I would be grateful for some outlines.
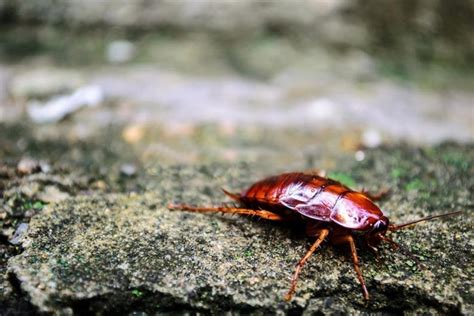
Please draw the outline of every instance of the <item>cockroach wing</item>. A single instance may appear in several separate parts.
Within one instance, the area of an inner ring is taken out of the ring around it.
[[[284,195],[284,199],[291,200],[299,201],[301,203],[307,203],[316,195],[317,191],[315,187],[304,183],[296,183],[288,186]]]
[[[344,227],[352,229],[359,229],[363,228],[366,224],[367,220],[367,216],[360,216],[356,211],[349,209],[338,209],[333,211],[330,215],[330,219],[336,223]]]
[[[370,223],[369,219],[372,218],[377,219],[378,215],[374,212],[370,212],[370,209],[367,209],[356,203],[347,194],[346,198],[342,198],[333,209],[330,215],[330,219],[334,222],[344,227],[352,229],[360,230],[364,230],[369,228]]]
[[[293,183],[295,184],[290,184],[283,194],[279,197],[279,202],[291,209],[294,209],[297,205],[302,204],[307,204],[315,195],[317,191],[313,188],[308,187],[303,183]]]
[[[318,189],[311,185],[306,185],[303,183],[296,183],[288,188],[285,195],[282,197],[280,197],[280,203],[287,207],[296,211],[304,216],[318,220],[325,221],[330,221],[330,209],[325,205],[318,199],[313,199],[316,195],[318,193]]]
[[[332,221],[330,217],[331,213],[330,209],[323,205],[300,204],[295,207],[295,210],[301,214],[307,217],[322,221],[326,221],[327,222]]]

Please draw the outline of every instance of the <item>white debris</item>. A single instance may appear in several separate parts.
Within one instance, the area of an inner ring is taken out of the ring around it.
[[[362,137],[362,141],[363,145],[369,148],[374,148],[379,146],[382,142],[382,138],[381,134],[378,130],[372,129],[368,129],[363,132]]]
[[[17,172],[22,175],[25,175],[40,171],[41,171],[41,166],[39,162],[38,161],[28,157],[24,157],[18,162],[17,167]]]
[[[309,107],[309,111],[310,115],[314,118],[322,121],[329,120],[333,120],[337,115],[336,105],[331,99],[327,98],[317,98],[310,103]]]
[[[41,201],[49,203],[55,203],[63,201],[71,196],[66,192],[61,191],[60,189],[55,186],[47,185],[43,190],[43,191],[38,193],[37,196]]]
[[[74,112],[83,107],[94,107],[104,101],[104,94],[102,90],[99,86],[86,86],[77,90],[72,94],[55,97],[48,102],[44,103],[37,101],[32,101],[27,104],[27,110],[30,117],[35,123],[46,123],[57,122],[69,114]]]
[[[126,62],[130,60],[134,57],[136,49],[134,44],[128,41],[122,40],[112,41],[107,47],[106,52],[106,58],[109,63],[122,63]]]
[[[135,175],[137,171],[137,167],[133,164],[131,164],[127,163],[129,164],[124,164],[120,167],[120,171],[122,175],[131,177]]]
[[[28,229],[29,225],[26,223],[21,223],[17,228],[11,239],[8,241],[12,244],[15,245],[22,243],[23,238],[25,235]]]
[[[365,155],[364,151],[360,150],[358,150],[357,152],[356,150],[355,157],[356,161],[361,161],[365,159]]]

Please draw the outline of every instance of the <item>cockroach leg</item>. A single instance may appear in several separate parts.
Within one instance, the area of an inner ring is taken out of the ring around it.
[[[366,189],[362,189],[361,193],[368,197],[370,199],[374,201],[380,200],[386,198],[390,193],[390,189],[386,188],[387,189],[382,189],[382,190],[376,193],[371,193],[367,190]]]
[[[291,286],[289,290],[285,296],[285,301],[290,301],[296,289],[296,285],[297,283],[298,277],[302,268],[305,263],[309,258],[316,250],[329,234],[329,229],[325,228],[319,231],[319,235],[317,239],[313,244],[306,254],[298,263],[291,282]]]
[[[380,253],[377,247],[373,246],[368,240],[366,243],[367,246],[370,250],[375,256],[375,260],[378,262],[380,262]]]
[[[353,264],[359,281],[362,287],[363,295],[365,300],[369,300],[369,295],[360,267],[355,244],[353,237],[350,235],[341,235],[343,236],[338,236],[334,238],[333,237],[332,243],[335,244],[341,244],[348,243],[350,247]]]
[[[378,235],[381,240],[385,241],[390,244],[393,250],[398,250],[400,247],[400,245],[391,239],[385,236],[378,234],[380,235]]]
[[[243,208],[229,207],[224,206],[222,207],[194,207],[189,205],[183,204],[178,205],[170,204],[167,209],[174,210],[183,210],[193,212],[216,212],[232,214],[236,214],[252,216],[256,216],[267,220],[278,221],[284,221],[285,218],[275,213],[269,211],[263,210],[256,210]]]

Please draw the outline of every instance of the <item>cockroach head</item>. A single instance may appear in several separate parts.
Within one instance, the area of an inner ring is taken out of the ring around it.
[[[370,235],[385,235],[385,234],[389,227],[389,220],[387,217],[383,216],[381,217],[380,217],[378,221],[374,223],[370,232]]]

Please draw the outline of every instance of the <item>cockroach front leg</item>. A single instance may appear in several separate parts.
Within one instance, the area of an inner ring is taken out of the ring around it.
[[[305,263],[309,258],[317,249],[329,234],[329,229],[325,228],[319,231],[319,235],[317,239],[313,244],[306,254],[298,263],[292,279],[291,286],[289,290],[285,296],[285,301],[290,301],[296,289],[296,285],[297,283],[298,277],[302,268]]]
[[[349,244],[351,250],[351,254],[354,267],[355,270],[359,281],[362,287],[363,295],[365,300],[369,300],[369,295],[360,267],[355,244],[353,237],[350,235],[341,235],[339,236],[335,236],[331,241],[334,245],[341,244]]]
[[[367,246],[373,254],[375,256],[375,260],[378,262],[380,262],[380,253],[378,248],[370,243],[370,241],[366,240],[366,244]]]
[[[256,210],[243,208],[229,207],[224,206],[220,207],[194,207],[189,205],[183,204],[179,204],[177,205],[173,204],[169,204],[167,209],[174,210],[181,210],[193,212],[215,212],[245,215],[252,216],[256,216],[267,220],[278,221],[282,221],[286,219],[278,214],[269,211],[263,210]]]

